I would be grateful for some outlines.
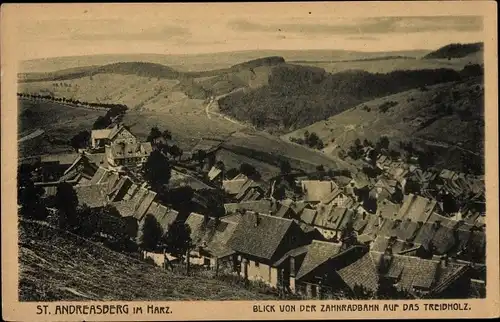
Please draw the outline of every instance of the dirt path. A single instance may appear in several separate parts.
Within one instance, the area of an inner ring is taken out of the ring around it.
[[[36,129],[36,130],[29,134],[22,137],[23,138],[18,139],[18,143],[21,143],[25,141],[33,139],[45,133],[43,129]]]

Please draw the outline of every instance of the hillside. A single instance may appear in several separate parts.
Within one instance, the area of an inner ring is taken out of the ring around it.
[[[36,129],[42,129],[45,133],[41,136],[34,139],[25,141],[19,144],[19,157],[23,157],[31,155],[69,151],[73,150],[69,142],[72,136],[83,130],[88,130],[92,128],[92,125],[98,117],[104,115],[104,111],[93,110],[80,107],[71,107],[57,102],[41,101],[37,101],[25,99],[18,99],[18,136],[20,136],[28,134]]]
[[[466,81],[450,82],[429,87],[425,90],[415,89],[376,99],[363,103],[334,116],[283,136],[283,139],[298,138],[303,137],[304,131],[315,132],[325,144],[324,151],[329,154],[337,154],[339,150],[347,150],[358,137],[362,142],[365,138],[375,143],[381,136],[387,136],[391,143],[391,149],[397,149],[399,141],[410,141],[416,147],[420,146],[432,149],[437,157],[438,163],[449,168],[460,169],[462,156],[469,158],[482,158],[484,151],[483,141],[484,129],[484,90],[482,78],[472,78]]]
[[[337,60],[374,57],[394,55],[399,56],[403,56],[420,57],[429,52],[425,50],[403,51],[391,52],[360,52],[340,50],[249,50],[247,51],[224,52],[200,54],[169,55],[161,54],[119,54],[55,57],[22,61],[20,65],[20,69],[22,73],[42,72],[50,72],[63,69],[74,68],[89,66],[99,66],[121,62],[147,62],[169,66],[176,70],[184,72],[195,71],[203,71],[228,68],[243,62],[258,59],[262,57],[282,56],[286,61],[305,60],[309,61],[328,60]]]
[[[431,59],[440,58],[444,59],[459,58],[465,57],[472,54],[480,52],[482,53],[484,49],[484,44],[481,42],[477,43],[459,44],[450,44],[440,48],[437,50],[427,54],[422,58],[427,59]]]
[[[39,223],[19,221],[19,301],[77,301],[100,300],[108,301],[115,300],[125,301],[142,300],[168,301],[183,300],[256,300],[273,299],[269,296],[252,292],[218,280],[184,275],[162,270],[158,267],[118,253],[74,235]]]
[[[418,87],[453,81],[457,81],[470,76],[469,71],[481,75],[483,70],[468,67],[459,72],[449,69],[420,70],[408,71],[395,71],[385,74],[376,74],[360,71],[349,71],[333,74],[326,73],[323,69],[319,68],[285,64],[274,67],[271,71],[267,85],[250,91],[233,93],[218,100],[220,110],[238,120],[250,122],[258,128],[281,133],[303,127],[341,112],[362,102]]]

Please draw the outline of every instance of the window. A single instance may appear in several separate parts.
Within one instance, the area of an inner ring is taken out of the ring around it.
[[[259,263],[257,262],[255,262],[255,267],[259,267]]]

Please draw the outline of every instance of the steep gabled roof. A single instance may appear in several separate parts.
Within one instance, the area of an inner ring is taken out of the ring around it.
[[[268,214],[275,210],[276,206],[271,200],[261,199],[261,200],[236,203],[228,203],[224,204],[226,214],[234,213],[240,210],[244,210],[261,213]]]
[[[296,277],[297,279],[301,279],[306,275],[310,273],[315,269],[337,255],[341,252],[342,243],[335,243],[313,240],[309,246],[306,255],[298,273]]]
[[[409,219],[416,222],[419,221],[426,222],[436,208],[437,203],[436,200],[430,200],[423,197],[411,194],[405,196],[403,205],[402,205],[400,210],[396,219]]]
[[[61,153],[59,154],[52,154],[42,155],[40,158],[41,163],[57,163],[61,165],[65,165],[69,166],[74,163],[76,159],[80,157],[80,153]]]
[[[85,204],[92,208],[95,207],[100,207],[104,206],[108,203],[106,185],[80,185],[78,186],[74,186],[75,191],[77,195],[80,204]]]
[[[249,179],[236,179],[231,180],[224,180],[223,183],[223,189],[229,194],[233,195],[237,195],[240,191],[241,189]]]
[[[228,243],[231,248],[238,252],[269,260],[273,257],[286,234],[291,226],[296,224],[291,220],[267,215],[245,214],[241,219],[236,230]]]
[[[214,166],[210,169],[210,170],[207,175],[209,180],[210,181],[214,180],[217,177],[222,173],[222,170]]]
[[[301,221],[302,221],[308,224],[312,224],[314,222],[316,215],[317,211],[314,209],[309,209],[307,208],[303,210],[300,216]]]
[[[399,218],[398,216],[399,210],[400,212],[401,206],[398,204],[392,203],[392,202],[386,199],[378,203],[377,211],[377,215],[379,215],[385,218],[391,219],[395,219]]]
[[[302,180],[301,184],[304,195],[304,200],[308,202],[318,202],[322,200],[326,197],[333,191],[339,187],[332,181],[308,180]]]
[[[349,265],[337,270],[338,274],[349,288],[353,290],[355,286],[363,286],[368,290],[372,292],[376,292],[378,288],[379,281],[379,277],[371,252],[367,252],[362,256],[358,259]]]

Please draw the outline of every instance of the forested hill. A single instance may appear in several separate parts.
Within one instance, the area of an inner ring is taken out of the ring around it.
[[[459,71],[448,69],[431,69],[427,70],[395,71],[385,74],[360,71],[349,71],[333,74],[326,73],[324,69],[287,64],[274,67],[269,75],[268,84],[252,91],[234,93],[220,99],[219,104],[221,111],[240,120],[250,121],[259,128],[282,132],[291,131],[330,117],[365,101],[414,88],[422,87],[441,83],[459,81],[466,78],[483,74],[483,68],[479,65],[470,65]]]
[[[477,43],[461,44],[450,44],[443,47],[424,56],[424,59],[438,59],[461,58],[478,52],[483,51],[484,45],[481,41]]]

